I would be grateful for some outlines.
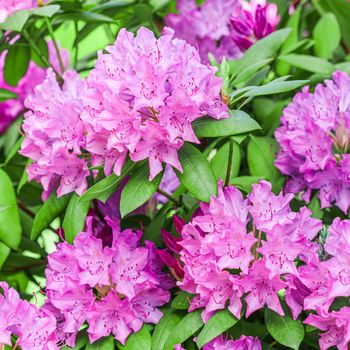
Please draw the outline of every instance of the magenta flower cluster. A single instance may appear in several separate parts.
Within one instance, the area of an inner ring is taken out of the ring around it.
[[[47,296],[46,307],[55,314],[58,321],[57,331],[60,339],[70,346],[74,346],[76,335],[83,324],[88,323],[87,333],[91,342],[111,334],[123,344],[131,332],[137,332],[142,326],[144,322],[157,324],[163,313],[157,308],[167,303],[170,297],[168,290],[173,284],[168,276],[162,272],[162,264],[159,260],[153,243],[146,241],[146,247],[140,247],[141,231],[134,232],[129,229],[121,231],[118,224],[107,218],[107,222],[112,231],[112,242],[110,246],[104,245],[102,240],[94,236],[92,217],[87,219],[87,231],[77,235],[72,246],[65,242],[59,244],[56,252],[49,255],[46,273],[47,281],[46,288]]]
[[[16,337],[16,344],[14,348],[18,346],[23,350],[58,350],[57,342],[58,340],[56,332],[56,319],[51,313],[39,308],[25,300],[20,299],[19,294],[13,288],[9,288],[5,282],[0,282],[0,349],[4,345],[12,346],[12,341],[11,337]]]
[[[245,199],[235,187],[231,186],[222,189],[220,184],[218,197],[212,197],[209,204],[201,204],[201,209],[187,225],[175,217],[175,226],[182,236],[177,238],[164,231],[163,238],[169,249],[175,253],[174,257],[161,250],[159,254],[178,280],[180,288],[195,295],[191,302],[189,311],[199,308],[204,308],[202,315],[205,322],[218,310],[227,307],[237,318],[241,318],[243,297],[247,305],[246,317],[265,306],[282,315],[286,314],[279,301],[279,295],[283,296],[296,320],[302,311],[312,311],[304,322],[323,331],[320,337],[320,348],[324,350],[336,345],[340,350],[347,349],[350,341],[350,310],[348,306],[338,307],[337,301],[339,297],[350,298],[350,220],[341,220],[337,217],[330,227],[328,237],[325,244],[315,239],[322,228],[321,221],[311,217],[311,211],[304,206],[296,213],[289,208],[294,195],[274,195],[268,182],[262,181],[253,187],[252,193]]]
[[[178,14],[168,14],[165,20],[167,25],[175,30],[176,36],[187,41],[198,48],[201,58],[204,63],[208,62],[208,54],[211,53],[219,63],[225,57],[228,59],[236,59],[240,57],[244,51],[258,40],[270,34],[276,27],[279,22],[279,17],[277,13],[277,6],[274,4],[269,4],[264,0],[253,0],[249,2],[245,0],[230,0],[226,1],[216,0],[206,0],[201,6],[197,6],[195,0],[181,0],[177,2]]]
[[[281,148],[276,160],[276,165],[282,172],[290,177],[286,187],[287,191],[296,193],[304,190],[303,197],[308,202],[313,190],[317,191],[323,209],[335,203],[346,214],[350,205],[350,167],[349,142],[350,118],[350,78],[346,73],[338,71],[333,74],[333,80],[326,80],[325,84],[317,85],[313,94],[307,86],[295,96],[291,104],[286,107],[281,118],[282,126],[276,130],[275,136]]]
[[[177,153],[185,141],[199,143],[193,131],[191,123],[195,120],[206,115],[219,119],[228,117],[228,106],[221,101],[222,78],[215,77],[216,68],[201,64],[197,51],[183,40],[173,39],[173,31],[166,28],[160,39],[156,39],[152,31],[141,27],[135,37],[125,30],[121,30],[114,45],[107,48],[107,54],[100,52],[96,65],[86,80],[81,80],[75,72],[68,71],[63,75],[64,83],[61,87],[56,80],[53,72],[49,70],[45,81],[36,87],[34,93],[27,98],[25,105],[30,111],[26,113],[23,127],[26,137],[22,147],[21,153],[33,161],[28,170],[29,178],[41,182],[45,190],[44,197],[57,188],[59,196],[74,191],[80,195],[86,189],[89,161],[93,166],[102,165],[107,175],[113,171],[119,176],[128,155],[135,162],[145,159],[149,160],[151,180],[163,170],[163,162],[183,171]]]

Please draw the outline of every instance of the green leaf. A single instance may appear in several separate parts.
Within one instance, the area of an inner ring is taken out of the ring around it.
[[[275,312],[265,307],[264,319],[265,317],[265,324],[271,336],[278,342],[283,345],[291,348],[297,350],[304,338],[305,332],[302,322],[299,320],[295,320],[289,315],[281,316]]]
[[[28,10],[20,10],[22,11],[17,11],[15,12],[6,19],[5,22],[0,24],[0,28],[5,29],[3,30],[8,30],[20,32],[23,28],[28,19],[30,14]]]
[[[12,86],[16,86],[20,80],[26,73],[29,65],[30,59],[31,54],[29,46],[23,43],[23,45],[17,41],[16,44],[10,47],[6,55],[5,61],[4,72],[4,77],[7,83]]]
[[[203,321],[201,315],[202,310],[197,310],[188,314],[184,317],[182,319],[172,331],[168,336],[164,346],[164,350],[173,350],[175,345],[183,343],[185,341],[198,331],[203,325]]]
[[[98,199],[102,201],[102,202],[106,202],[110,196],[114,193],[118,186],[125,177],[137,164],[132,162],[127,162],[124,166],[122,172],[120,176],[118,176],[113,173],[107,177],[102,180],[98,182],[87,190],[80,198],[81,201],[88,201],[94,199]]]
[[[268,180],[272,181],[278,179],[280,176],[278,171],[274,164],[276,151],[277,151],[277,142],[273,138],[269,137],[257,137],[250,135],[251,139],[248,144],[247,155],[248,165],[250,172],[251,176],[263,177]]]
[[[21,241],[22,234],[22,230],[18,208],[15,193],[12,182],[10,178],[6,173],[6,172],[0,169],[0,240],[4,243],[9,247],[13,249],[17,249]]]
[[[31,11],[32,14],[35,15],[43,17],[51,17],[60,10],[60,6],[56,4],[52,4],[54,5],[48,5],[37,8]]]
[[[236,85],[247,81],[257,72],[264,67],[271,63],[272,59],[268,58],[269,59],[265,59],[255,62],[251,65],[247,67],[241,72],[238,74],[236,78],[232,81],[232,85]]]
[[[271,81],[270,83],[260,86],[258,86],[250,90],[245,93],[244,94],[245,97],[251,97],[277,94],[291,91],[296,89],[304,85],[309,82],[306,80],[282,81],[278,81],[274,80],[276,81]]]
[[[89,207],[91,201],[80,201],[80,197],[75,193],[73,193],[70,199],[64,218],[62,225],[64,232],[65,238],[69,243],[73,243],[75,236],[84,229],[85,222]]]
[[[149,330],[147,326],[145,324],[138,333],[132,333],[128,338],[124,346],[120,345],[117,346],[121,350],[151,350],[152,338]]]
[[[313,33],[313,37],[315,41],[314,49],[317,56],[322,58],[327,59],[331,58],[335,49],[339,46],[341,39],[341,30],[338,22],[336,17],[333,13],[329,12],[324,14],[319,20],[314,28]]]
[[[289,35],[291,31],[288,27],[274,32],[268,36],[258,41],[246,51],[243,57],[238,61],[232,61],[235,62],[231,74],[235,76],[244,71],[248,67],[256,62],[264,60],[273,57]]]
[[[0,102],[1,102],[11,99],[16,99],[17,97],[17,96],[14,92],[1,88],[0,89]]]
[[[210,319],[205,325],[200,333],[197,338],[197,345],[200,350],[205,344],[206,344],[216,337],[235,325],[238,321],[227,309],[222,311],[217,311]]]
[[[164,346],[167,339],[170,334],[174,331],[181,320],[181,315],[177,313],[168,310],[165,311],[163,316],[157,324],[153,332],[152,341],[152,350],[164,350]]]
[[[34,219],[30,237],[33,240],[37,238],[43,230],[47,228],[52,222],[67,206],[69,202],[70,198],[70,194],[57,198],[55,192],[53,192],[44,203],[40,209],[37,213]]]
[[[156,191],[159,185],[162,178],[163,173],[158,174],[152,181],[149,181],[149,167],[148,163],[143,163],[140,167],[135,170],[130,179],[122,190],[120,202],[120,210],[122,218],[133,211],[138,208],[149,200]]]
[[[211,161],[211,166],[213,170],[217,180],[221,179],[221,180],[225,181],[227,172],[228,162],[229,156],[230,142],[228,141],[221,146],[217,151],[215,155]],[[231,179],[237,176],[239,172],[241,159],[240,149],[237,143],[233,141],[233,148],[232,152],[233,152],[231,168],[230,173],[230,179]]]
[[[41,38],[36,41],[36,43],[38,48],[42,56],[46,58],[49,62],[49,58],[48,47],[46,40],[43,38]],[[38,55],[36,51],[32,50],[31,51],[31,58],[35,63],[37,65],[42,68],[46,69],[47,67],[45,63],[43,62],[42,58]]]
[[[12,158],[16,156],[18,153],[18,151],[21,147],[21,145],[24,139],[23,135],[22,137],[17,140],[15,144],[11,149],[10,151],[7,155],[6,159],[4,163],[4,165],[8,164]]]
[[[95,342],[91,344],[89,343],[88,342],[84,350],[113,350],[115,349],[115,345],[114,338],[111,336],[103,338],[102,339]]]
[[[326,60],[316,57],[306,55],[291,54],[287,55],[278,56],[278,60],[285,62],[293,66],[310,72],[317,73],[323,73],[330,74],[335,70],[335,66],[331,63]]]
[[[0,243],[0,270],[5,262],[11,251],[11,250],[8,246],[1,242]]]
[[[55,19],[58,20],[63,21],[63,22],[68,20],[79,21],[83,21],[87,23],[115,23],[115,20],[107,16],[101,14],[90,12],[79,11],[76,11],[72,12],[68,12],[61,14],[56,15]]]
[[[207,137],[221,137],[235,135],[244,133],[249,132],[260,129],[259,124],[246,113],[239,110],[230,111],[230,117],[226,119],[218,120],[208,117],[201,118],[196,120],[193,124],[193,129],[195,133],[198,138]]]
[[[215,176],[211,167],[208,161],[198,149],[188,143],[185,143],[179,152],[179,159],[183,169],[182,173],[175,169],[178,178],[187,190],[198,199],[205,202],[209,202],[211,195],[217,195],[217,184]]]
[[[171,308],[177,310],[188,310],[188,309],[190,306],[190,300],[192,299],[193,295],[188,293],[184,291],[181,291],[173,300],[171,304]]]
[[[235,186],[239,189],[247,193],[250,193],[251,191],[252,185],[259,182],[260,179],[263,179],[263,177],[253,176],[239,176],[241,177],[237,177],[230,180],[230,185],[234,185]]]

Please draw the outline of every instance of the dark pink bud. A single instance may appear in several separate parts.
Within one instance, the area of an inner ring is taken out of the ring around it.
[[[163,241],[168,248],[173,252],[176,254],[179,254],[182,249],[182,247],[176,242],[178,242],[182,239],[181,238],[173,236],[172,234],[164,229],[161,229],[161,233]]]
[[[177,232],[181,235],[182,230],[184,226],[187,223],[184,220],[177,215],[174,215],[173,218],[174,225]]]
[[[173,255],[169,253],[165,250],[157,250],[157,252],[161,260],[169,269],[175,276],[174,277],[179,280],[182,280],[184,277],[184,272],[180,263],[178,259],[176,259]]]

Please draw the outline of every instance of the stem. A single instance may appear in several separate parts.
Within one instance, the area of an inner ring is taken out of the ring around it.
[[[316,10],[321,16],[325,14],[325,12],[319,3],[319,1],[317,0],[311,0],[311,1],[313,5]]]
[[[79,49],[78,51],[79,46],[80,45],[76,44],[75,49],[74,61],[73,66],[75,70],[77,67],[78,57],[78,53]],[[75,30],[76,38],[77,40],[78,32],[78,24],[79,23],[75,22]]]
[[[180,206],[178,205],[180,204],[178,200],[168,193],[159,188],[158,187],[157,192],[165,197],[176,204],[176,205]]]
[[[52,39],[55,49],[59,62],[60,68],[62,73],[63,73],[65,69],[60,52],[60,50],[58,46],[57,42],[55,38],[54,32],[51,24],[47,17],[45,17],[45,21],[50,35]]]
[[[25,204],[18,199],[17,198],[17,203],[19,208],[25,213],[32,218],[36,217],[35,216],[35,213],[30,210],[30,209],[25,206]]]
[[[231,172],[233,157],[233,139],[230,139],[229,144],[229,151],[228,160],[226,176],[225,181],[225,186],[229,185],[230,180]]]
[[[50,63],[47,59],[41,52],[39,48],[38,48],[36,44],[30,37],[27,31],[23,31],[23,35],[29,43],[31,47],[40,58],[42,61],[44,65],[53,69],[53,70],[56,75],[57,79],[61,85],[64,82],[63,77],[57,71]]]

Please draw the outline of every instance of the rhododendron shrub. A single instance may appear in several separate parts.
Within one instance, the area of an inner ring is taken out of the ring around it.
[[[350,235],[349,205],[350,51],[350,2],[346,0],[327,1],[271,0],[139,0],[117,1],[93,0],[48,0],[20,1],[0,0],[0,350],[180,350],[349,349],[350,343]]]

